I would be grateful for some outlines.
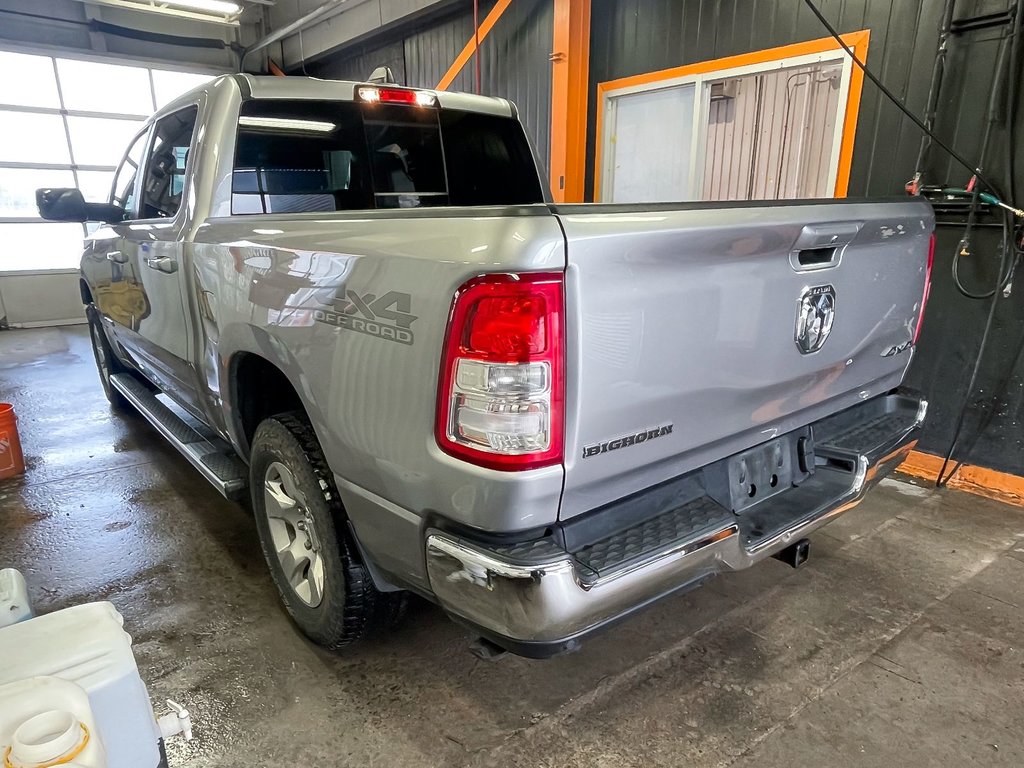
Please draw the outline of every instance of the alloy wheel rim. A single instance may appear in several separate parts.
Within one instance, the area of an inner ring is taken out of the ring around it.
[[[267,468],[264,478],[264,506],[270,534],[270,546],[294,595],[308,607],[315,608],[320,604],[323,598],[325,575],[320,541],[303,495],[299,490],[292,472],[282,462],[272,462]]]

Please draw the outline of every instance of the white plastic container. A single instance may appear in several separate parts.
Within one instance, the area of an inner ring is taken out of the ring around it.
[[[32,618],[32,610],[27,591],[25,579],[19,571],[10,568],[0,570],[0,628],[8,626]]]
[[[0,685],[36,676],[51,676],[76,684],[85,692],[105,751],[108,768],[157,768],[160,762],[158,742],[160,735],[146,688],[140,677],[131,648],[131,637],[122,629],[123,619],[109,602],[99,602],[72,607],[0,629]],[[0,712],[6,713],[5,703],[0,701]]]
[[[35,768],[70,761],[81,768],[107,768],[103,744],[86,692],[76,684],[53,677],[34,677],[0,686],[0,765],[9,765],[15,768]]]

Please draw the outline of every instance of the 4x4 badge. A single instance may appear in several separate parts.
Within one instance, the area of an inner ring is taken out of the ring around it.
[[[835,290],[832,285],[806,287],[798,301],[795,335],[795,341],[802,355],[816,352],[823,346],[831,331],[835,317],[836,297]]]
[[[411,327],[417,316],[411,314],[412,300],[409,294],[391,291],[378,298],[374,293],[359,294],[352,290],[347,290],[344,296],[339,295],[334,300],[332,309],[314,309],[315,320],[387,340],[409,345],[414,344],[414,336]]]

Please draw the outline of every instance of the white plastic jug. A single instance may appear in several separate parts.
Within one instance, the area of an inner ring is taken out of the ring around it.
[[[108,768],[102,740],[85,691],[76,684],[53,677],[35,677],[0,686],[0,764],[14,768],[35,768],[57,764],[78,766],[82,768]]]
[[[160,735],[147,690],[139,675],[131,647],[131,639],[122,626],[123,620],[111,603],[102,602],[75,606],[0,629],[0,685],[31,676],[52,676],[75,684],[85,692],[106,754],[107,768],[156,768],[161,763],[158,742]],[[6,715],[5,702],[0,701],[0,712]]]
[[[10,568],[0,570],[0,628],[32,618],[32,610],[29,600],[25,579],[19,571]]]

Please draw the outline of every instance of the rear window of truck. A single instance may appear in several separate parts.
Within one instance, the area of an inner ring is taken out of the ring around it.
[[[544,202],[533,156],[522,128],[515,119],[483,114],[415,106],[293,100],[253,100],[243,103],[240,114],[232,182],[232,213],[239,214],[318,212],[446,206],[519,205]]]

